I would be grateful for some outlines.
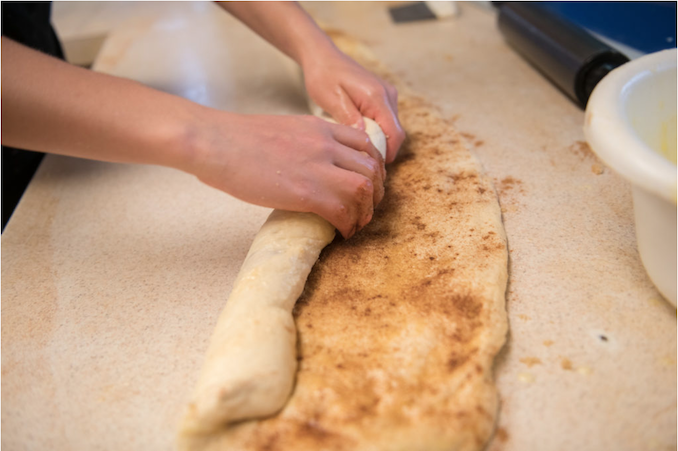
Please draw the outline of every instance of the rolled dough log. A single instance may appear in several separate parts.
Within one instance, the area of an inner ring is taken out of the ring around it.
[[[368,48],[345,34],[332,32],[335,44],[360,64],[398,87],[398,116],[408,136],[389,172],[386,194],[372,221],[352,239],[330,243],[310,273],[303,294],[296,302],[293,315],[298,332],[298,368],[293,393],[279,412],[267,418],[231,424],[211,434],[189,437],[182,445],[183,451],[260,451],[265,450],[324,451],[478,451],[485,449],[495,427],[499,402],[493,376],[493,363],[507,336],[505,301],[508,250],[497,197],[491,181],[467,147],[461,135],[433,104],[417,95],[373,56]]]
[[[296,330],[292,314],[293,307],[303,290],[305,282],[322,249],[334,239],[335,229],[330,223],[315,214],[274,210],[256,236],[237,277],[232,291],[213,333],[202,370],[190,404],[180,426],[180,436],[208,433],[226,424],[236,421],[272,415],[283,407],[292,390],[297,367],[296,350]],[[373,120],[365,118],[367,133],[375,146],[385,156],[386,140],[381,129]]]

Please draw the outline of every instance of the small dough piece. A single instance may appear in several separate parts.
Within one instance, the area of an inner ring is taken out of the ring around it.
[[[235,282],[234,287],[213,333],[198,383],[180,427],[180,437],[206,433],[232,422],[272,415],[283,407],[292,390],[297,367],[296,348],[296,330],[292,314],[293,307],[303,290],[305,282],[322,249],[335,237],[335,228],[324,219],[314,214],[274,210],[256,236]],[[365,118],[367,132],[375,145],[384,156],[386,147],[386,139],[379,126],[372,119]]]
[[[365,125],[365,131],[368,135],[372,143],[377,149],[385,160],[386,157],[387,140],[385,135],[380,127],[374,120],[364,117]]]
[[[363,118],[365,125],[365,131],[368,135],[372,143],[377,149],[383,158],[386,159],[387,139],[380,126],[372,119],[363,116]],[[309,109],[312,113],[312,114],[332,123],[338,123],[309,97],[307,97],[307,102]],[[303,74],[299,74],[301,75],[303,80]]]

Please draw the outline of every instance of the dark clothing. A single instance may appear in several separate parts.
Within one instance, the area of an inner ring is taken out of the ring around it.
[[[10,38],[29,47],[59,58],[63,59],[64,57],[60,43],[56,34],[50,23],[51,11],[51,2],[8,2],[2,1],[2,35]]]
[[[1,29],[2,35],[29,47],[59,58],[64,59],[64,55],[58,38],[50,23],[51,11],[51,2],[7,2],[3,1],[1,5],[2,11],[2,22]],[[2,231],[5,226],[45,154],[2,146]]]

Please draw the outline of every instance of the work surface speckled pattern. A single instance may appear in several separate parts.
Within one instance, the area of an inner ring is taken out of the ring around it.
[[[630,186],[602,165],[583,143],[583,113],[502,42],[492,13],[474,5],[462,4],[460,17],[447,21],[392,25],[384,3],[314,3],[304,5],[318,18],[365,41],[383,62],[444,111],[469,143],[498,189],[510,251],[508,310],[511,333],[495,369],[501,403],[499,429],[488,451],[676,449],[676,311],[663,301],[646,276],[635,245]],[[175,428],[197,373],[214,324],[253,237],[269,210],[242,203],[203,185],[186,174],[164,168],[100,163],[48,156],[2,236],[2,445],[8,449],[61,450],[102,449],[171,450]],[[263,41],[210,4],[171,4],[161,17],[137,17],[110,34],[98,67],[218,107],[242,112],[299,113],[306,111],[293,68]]]

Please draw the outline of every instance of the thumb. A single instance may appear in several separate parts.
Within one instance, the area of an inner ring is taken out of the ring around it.
[[[338,123],[352,127],[359,130],[364,131],[365,127],[363,116],[355,105],[352,100],[344,90],[340,88],[338,95],[331,101],[324,108]]]

